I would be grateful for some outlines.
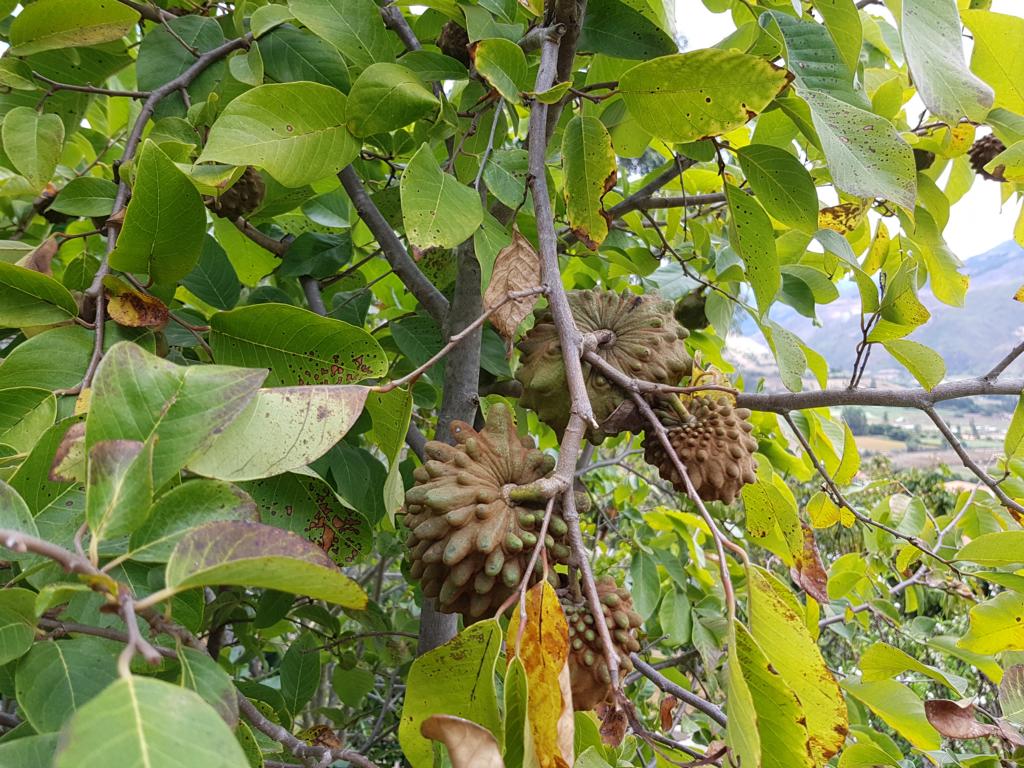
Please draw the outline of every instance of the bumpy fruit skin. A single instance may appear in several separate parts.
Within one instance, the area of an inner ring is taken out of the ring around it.
[[[659,418],[667,430],[669,439],[686,470],[700,498],[705,501],[721,501],[730,505],[743,485],[756,480],[756,465],[753,455],[757,448],[757,442],[751,435],[750,411],[744,408],[735,408],[727,395],[712,391],[681,398],[683,414],[669,408],[656,410]],[[645,461],[658,468],[661,477],[671,482],[678,491],[686,493],[686,486],[656,434],[648,429],[644,439]]]
[[[674,385],[690,372],[693,363],[683,343],[689,332],[677,322],[673,314],[673,303],[655,294],[639,295],[596,290],[581,290],[568,293],[569,307],[581,333],[612,331],[612,337],[597,348],[596,353],[628,376],[653,382]],[[570,412],[570,398],[559,338],[550,309],[535,312],[535,325],[517,345],[523,356],[516,377],[524,386],[520,404],[535,411],[541,419],[561,435],[567,425]],[[629,416],[633,409],[630,399],[600,373],[584,362],[583,372],[594,415],[600,427],[588,430],[588,439],[598,444],[605,437],[634,427]]]
[[[500,403],[489,408],[485,427],[478,432],[465,422],[454,422],[451,430],[457,446],[431,440],[424,448],[429,460],[414,471],[415,485],[407,492],[404,522],[409,531],[406,541],[410,555],[410,576],[420,581],[424,595],[437,599],[439,611],[460,614],[471,620],[493,614],[519,585],[530,560],[545,513],[545,503],[509,503],[502,492],[506,486],[524,486],[551,473],[556,460],[536,448],[530,438],[519,438],[510,409]],[[544,542],[549,564],[567,563],[570,553],[566,540],[567,526],[556,504]],[[539,579],[543,567],[539,557],[532,580]]]
[[[968,151],[971,165],[975,173],[986,179],[997,181],[1005,181],[1003,174],[1003,166],[998,166],[994,169],[994,173],[990,173],[984,168],[988,163],[1005,150],[1005,144],[995,136],[990,134],[977,140]]]
[[[560,598],[568,622],[570,646],[569,665],[574,710],[590,710],[611,699],[612,690],[611,679],[602,643],[595,624],[595,619],[585,599],[576,603],[569,595]],[[618,587],[612,577],[605,577],[596,583],[603,610],[601,619],[606,624],[619,657],[620,677],[634,668],[628,655],[641,649],[636,633],[642,624],[642,617],[635,611],[628,591]]]
[[[264,200],[266,190],[265,183],[257,170],[249,165],[235,183],[218,197],[210,197],[206,199],[207,207],[218,216],[233,221],[242,216],[247,216],[261,206]]]

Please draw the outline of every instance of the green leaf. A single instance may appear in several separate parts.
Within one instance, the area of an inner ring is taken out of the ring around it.
[[[656,563],[652,557],[642,550],[637,550],[633,555],[630,567],[630,572],[632,583],[631,593],[636,611],[646,620],[652,616],[658,605],[661,595],[661,586]]]
[[[1005,591],[991,599],[976,605],[970,609],[970,626],[968,631],[957,643],[959,647],[974,653],[992,655],[1007,650],[1024,650],[1024,595],[1011,591]]]
[[[852,72],[856,70],[859,64],[863,38],[863,29],[858,10],[853,0],[817,0],[815,8],[821,15],[830,34],[848,70]]]
[[[392,523],[394,515],[404,503],[404,488],[400,468],[400,458],[411,418],[413,405],[413,397],[411,389],[396,389],[384,394],[371,393],[366,402],[366,408],[372,418],[373,428],[371,438],[388,460],[389,468],[383,491],[385,509]]]
[[[790,227],[812,234],[818,230],[818,198],[814,183],[805,167],[793,154],[777,147],[765,144],[752,144],[738,150],[737,154],[744,174],[758,200],[773,217]]]
[[[764,316],[781,287],[781,276],[776,249],[774,232],[770,219],[756,199],[746,194],[732,184],[726,183],[725,188],[730,214],[730,239],[736,251],[745,263],[747,276],[753,290],[759,313]]]
[[[182,285],[198,298],[217,309],[226,310],[232,309],[238,302],[240,294],[239,278],[221,245],[213,237],[206,235],[198,263],[192,271],[182,279]]]
[[[123,343],[113,347],[100,364],[94,381],[87,424],[87,444],[89,449],[100,441],[119,440],[147,442],[156,437],[153,453],[153,485],[158,489],[190,461],[208,448],[216,438],[252,401],[264,376],[264,372],[209,365],[179,366],[147,353],[135,344]]]
[[[1024,665],[1019,665],[1010,666],[1005,672],[1003,678],[1000,682],[998,696],[1000,707],[1003,717],[1010,722],[1020,726],[1024,721]]]
[[[403,754],[413,768],[431,768],[434,764],[431,742],[420,734],[420,726],[428,717],[439,712],[469,719],[491,731],[501,744],[502,726],[495,688],[495,667],[502,642],[502,632],[497,620],[485,620],[468,627],[451,640],[417,658],[413,663],[406,682],[406,692],[398,733]]]
[[[18,664],[15,674],[15,683],[19,708],[24,717],[39,734],[61,730],[66,720],[117,677],[116,658],[119,648],[117,643],[90,636],[83,636],[68,640],[38,642]]]
[[[736,760],[741,765],[758,767],[762,765],[762,755],[758,714],[738,653],[737,646],[736,627],[741,626],[733,623],[727,650],[726,681],[726,712],[728,717],[725,740]]]
[[[761,328],[770,346],[779,369],[779,373],[783,383],[790,391],[796,392],[802,390],[802,377],[808,365],[807,355],[800,339],[790,331],[780,325],[769,320],[762,324]]]
[[[591,51],[622,59],[645,60],[677,52],[678,48],[672,35],[641,10],[645,3],[630,3],[619,0],[591,0],[587,4],[578,45],[580,50]]]
[[[139,13],[131,8],[113,0],[76,0],[70,3],[65,0],[39,0],[25,6],[10,26],[11,55],[24,56],[44,51],[94,45],[119,39],[130,32],[139,19]]]
[[[6,587],[0,594],[0,664],[6,664],[23,656],[32,647],[36,634],[36,617],[34,609],[36,593],[25,589]],[[4,504],[5,489],[10,492],[9,486],[0,483],[0,505]]]
[[[912,374],[917,381],[927,390],[934,388],[945,376],[945,364],[941,356],[933,350],[920,343],[904,339],[895,339],[882,342],[885,349]]]
[[[378,342],[364,329],[296,307],[280,304],[260,304],[214,314],[211,318],[210,342],[217,360],[230,364],[271,369],[266,384],[273,386],[324,384],[353,384],[368,378],[380,378],[387,372],[387,359]]]
[[[796,505],[791,493],[783,492],[776,484],[760,479],[756,483],[745,485],[740,492],[747,512],[747,529],[754,541],[780,557],[788,565],[792,565],[795,559],[803,550],[803,537]]]
[[[520,149],[501,149],[492,153],[484,169],[483,179],[488,189],[500,202],[513,209],[521,205],[527,198],[526,181],[528,174],[528,152]],[[485,279],[481,282],[486,285],[489,280]],[[484,228],[488,227],[485,221]]]
[[[778,672],[754,638],[741,623],[735,626],[735,640],[737,657],[756,712],[757,734],[760,740],[760,752],[762,760],[753,765],[782,768],[812,768],[819,763],[813,762],[808,734],[809,715],[785,679]]]
[[[278,5],[267,5],[255,8],[250,19],[250,30],[255,38],[259,38],[282,23],[289,21],[293,18],[290,8]]]
[[[759,568],[749,570],[750,607],[749,611],[752,634],[774,670],[782,677],[788,689],[792,690],[803,707],[814,765],[822,765],[842,747],[849,726],[846,706],[836,681],[824,660],[804,621],[804,611],[788,588],[767,571]]]
[[[0,262],[0,327],[18,328],[59,323],[78,316],[78,306],[73,296],[60,282],[36,271],[12,264]]]
[[[361,412],[367,395],[366,387],[350,386],[307,386],[260,390],[249,405],[215,440],[204,452],[189,464],[189,469],[197,474],[224,480],[250,480],[296,470],[312,462],[323,455],[347,433]]]
[[[151,505],[153,490],[153,455],[154,441],[122,440],[93,441],[89,450],[86,495],[86,520],[92,534],[91,544],[96,547],[100,541],[131,533],[143,522]]]
[[[993,106],[1019,113],[1024,112],[1024,57],[1010,54],[1016,52],[1019,40],[1024,36],[1024,19],[1017,15],[996,13],[983,10],[963,10],[960,16],[972,34],[974,42],[970,69],[996,91]]]
[[[50,206],[49,210],[82,217],[108,217],[113,211],[114,198],[117,192],[117,185],[106,179],[84,176],[70,180],[63,188]]]
[[[165,582],[169,590],[179,591],[202,586],[231,585],[272,589],[293,594],[304,595],[348,608],[364,609],[367,599],[365,593],[355,582],[342,574],[322,550],[301,537],[271,526],[239,521],[218,521],[190,530],[178,543],[167,565]]]
[[[654,59],[635,66],[620,77],[619,90],[629,111],[641,126],[654,135],[669,141],[690,142],[725,133],[744,124],[765,108],[787,83],[786,72],[757,57],[733,51],[706,49]]]
[[[238,52],[229,58],[228,62],[230,74],[237,80],[248,85],[258,86],[264,83],[264,67],[258,46],[251,46],[249,50],[244,52]]]
[[[178,652],[178,659],[181,669],[180,685],[197,693],[217,712],[229,727],[234,728],[239,722],[237,691],[231,678],[211,656],[203,651],[183,646]]]
[[[281,690],[288,711],[294,716],[301,714],[303,708],[312,698],[320,685],[321,669],[319,643],[316,635],[306,631],[295,640],[282,658],[280,666]]]
[[[971,540],[960,549],[955,559],[959,561],[967,561],[982,565],[991,566],[1008,565],[1024,563],[1024,531],[1014,530],[985,533]]]
[[[520,103],[520,93],[529,88],[529,70],[524,52],[519,45],[503,38],[488,38],[475,43],[472,49],[473,62],[477,72],[511,104]]]
[[[195,61],[194,55],[181,44],[180,39],[200,53],[212,50],[225,42],[224,33],[215,19],[194,15],[185,15],[155,26],[143,39],[139,48],[136,70],[139,88],[145,90],[153,90],[184,73]],[[225,60],[221,59],[212,63],[190,83],[187,90],[192,103],[200,103],[208,99],[219,87],[226,74]],[[180,93],[173,93],[162,99],[155,109],[155,118],[161,118],[170,116],[185,117],[187,109]]]
[[[941,745],[941,738],[937,731],[932,727],[925,716],[923,703],[911,689],[904,685],[892,680],[873,682],[862,682],[848,678],[842,682],[843,689],[868,707],[884,722],[917,748],[926,751],[939,749]]]
[[[822,93],[806,92],[801,94],[811,109],[813,121],[828,162],[829,169],[837,186],[849,194],[864,197],[881,197],[911,209],[916,197],[916,175],[912,150],[889,121]]]
[[[3,119],[2,134],[4,150],[15,168],[29,183],[34,189],[42,189],[52,178],[62,151],[65,131],[63,123],[57,115],[38,112],[30,107],[18,107],[7,112]]]
[[[692,624],[691,607],[686,595],[678,590],[672,590],[664,595],[660,608],[658,617],[662,630],[671,646],[679,647],[687,645],[690,641]]]
[[[993,105],[994,93],[990,87],[969,70],[964,56],[960,18],[955,0],[903,0],[901,30],[904,50],[913,82],[922,100],[933,115],[951,124],[956,124],[962,117],[982,122]]]
[[[0,481],[0,528],[18,531],[33,536],[38,536],[38,531],[30,509],[17,491],[5,482]],[[10,557],[12,553],[5,551],[4,557]]]
[[[422,249],[434,246],[453,248],[472,236],[483,220],[483,213],[479,196],[475,190],[462,184],[453,176],[442,171],[429,146],[424,143],[409,162],[402,175],[400,183],[402,212],[407,236],[411,244]]]
[[[0,364],[0,390],[28,385],[51,390],[71,388],[80,383],[91,358],[94,345],[94,335],[91,330],[77,325],[70,325],[51,329],[32,337],[12,350]],[[134,338],[152,348],[152,334],[146,330],[124,329],[112,322],[107,322],[104,342],[106,349],[124,338]]]
[[[900,649],[882,642],[875,642],[862,653],[859,664],[864,682],[872,682],[894,678],[908,671],[912,671],[926,676],[953,690],[959,696],[964,696],[968,686],[968,681],[960,676],[943,672],[935,667],[924,664]]]
[[[357,667],[348,670],[338,665],[336,665],[332,677],[332,686],[341,701],[349,706],[357,707],[374,688],[376,679],[374,674],[364,669]]]
[[[256,504],[248,494],[233,485],[217,480],[195,479],[178,485],[160,496],[153,505],[144,523],[133,532],[130,539],[129,551],[131,559],[141,562],[166,563],[178,542],[186,532],[205,523],[222,520],[258,521],[259,517]]]
[[[364,137],[399,129],[436,112],[440,105],[439,101],[415,74],[403,66],[389,63],[379,63],[368,66],[352,84],[346,108],[348,129],[357,137]]]
[[[12,768],[51,768],[53,763],[53,756],[57,746],[58,734],[51,733],[38,735],[22,736],[13,740],[0,743],[0,764]]]
[[[92,701],[75,714],[63,734],[54,762],[54,768],[79,768],[85,765],[116,765],[120,768],[175,768],[182,765],[202,766],[206,768],[248,768],[249,764],[233,733],[213,708],[193,692],[173,684],[150,678],[132,676],[117,680]]]
[[[601,121],[595,117],[577,116],[572,118],[563,131],[562,160],[565,183],[566,213],[571,229],[588,248],[595,251],[608,235],[608,221],[602,203],[603,195],[614,186],[617,176],[616,159],[610,136]]]
[[[182,173],[165,153],[151,141],[146,141],[139,159],[135,185],[116,248],[110,255],[110,266],[119,270],[148,274],[156,283],[167,284],[174,283],[189,273],[197,263],[203,246],[206,227],[206,211],[199,193],[188,177]]]
[[[350,84],[348,69],[339,51],[330,44],[308,32],[286,25],[273,30],[259,39],[258,45],[264,65],[265,76],[269,79],[279,82],[312,81],[333,87],[344,93],[349,92]],[[280,8],[280,6],[265,6],[262,8]]]
[[[377,5],[373,0],[290,0],[289,7],[295,17],[305,26],[333,45],[359,70],[377,62],[392,62],[398,49],[398,40],[386,29]]]
[[[372,552],[374,543],[373,530],[364,515],[343,505],[330,486],[320,478],[309,474],[288,473],[244,484],[245,490],[249,492],[258,506],[262,522],[301,535],[322,549],[340,566],[348,566]],[[379,493],[380,485],[368,490]]]
[[[346,128],[347,114],[347,97],[336,89],[319,83],[298,82],[263,85],[249,90],[229,103],[211,128],[208,141],[199,160],[257,166],[264,169],[285,187],[299,187],[335,174],[357,157],[360,146]]]

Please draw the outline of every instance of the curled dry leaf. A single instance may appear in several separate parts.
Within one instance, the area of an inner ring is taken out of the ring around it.
[[[948,738],[961,740],[986,737],[1001,732],[996,726],[979,722],[975,718],[975,706],[969,703],[965,706],[960,706],[956,701],[941,699],[925,701],[924,706],[926,716],[929,722],[939,733]]]
[[[84,421],[74,424],[67,430],[57,448],[49,473],[49,479],[53,482],[61,483],[68,482],[84,482],[86,463],[85,436],[86,425]]]
[[[43,274],[52,277],[52,261],[58,252],[59,246],[56,238],[52,237],[45,240],[37,247],[32,251],[26,254],[23,258],[16,262],[17,265]]]
[[[827,582],[828,578],[827,573],[822,563],[812,528],[804,523],[803,527],[803,550],[795,560],[791,574],[794,579],[804,590],[808,594],[820,603],[828,603]]]
[[[103,282],[108,298],[107,310],[110,318],[120,325],[130,327],[161,328],[167,324],[170,314],[166,305],[155,297],[142,293],[117,278],[109,276]]]
[[[536,302],[536,296],[505,302],[508,294],[538,286],[541,280],[539,256],[533,246],[518,230],[514,230],[512,242],[497,254],[493,268],[490,282],[485,292],[484,303],[486,308],[498,307],[490,317],[491,323],[506,341],[507,349],[510,355],[512,341],[519,325],[532,310]]]
[[[597,707],[596,713],[601,723],[600,728],[600,733],[603,743],[612,747],[617,747],[621,745],[625,736],[628,724],[627,716],[615,702],[610,704],[604,703]]]
[[[505,768],[500,749],[494,735],[487,729],[469,720],[449,715],[432,715],[424,720],[420,729],[423,737],[442,742],[447,747],[453,768]]]
[[[679,702],[674,696],[669,695],[662,699],[660,706],[660,720],[662,731],[668,731],[672,728],[674,720],[674,715]]]

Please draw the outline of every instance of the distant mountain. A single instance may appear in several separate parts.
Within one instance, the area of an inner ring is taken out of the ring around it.
[[[919,291],[919,298],[932,314],[928,323],[908,337],[935,349],[945,359],[948,377],[964,377],[982,375],[1024,337],[1024,304],[1013,300],[1013,295],[1024,283],[1024,249],[1011,240],[966,261],[964,270],[971,278],[964,308],[954,308],[936,301],[927,285]],[[839,285],[841,295],[836,301],[818,308],[818,324],[785,305],[777,305],[769,312],[772,319],[800,336],[809,346],[823,354],[835,370],[849,371],[854,361],[856,346],[861,337],[859,325],[860,300],[856,287],[850,280]],[[740,338],[730,338],[730,351],[738,353],[740,369],[763,370],[764,353],[770,354],[759,331],[749,320],[739,331]],[[902,369],[879,345],[873,349],[865,377],[865,383],[874,375],[886,375]]]

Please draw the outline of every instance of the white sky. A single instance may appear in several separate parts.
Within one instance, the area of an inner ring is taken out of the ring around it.
[[[1000,184],[978,178],[970,190],[951,210],[944,236],[952,251],[964,259],[983,253],[993,247],[1013,238],[1013,229],[1020,205],[1012,198],[1004,207],[1001,203]],[[700,0],[676,0],[676,22],[679,33],[687,38],[688,50],[709,47],[730,34],[734,29],[730,13],[712,14]],[[1022,15],[1022,0],[993,0],[991,10],[1014,15]],[[888,15],[885,10],[873,5],[868,11],[881,15]]]

